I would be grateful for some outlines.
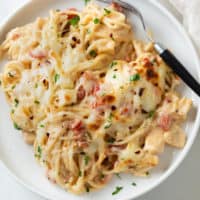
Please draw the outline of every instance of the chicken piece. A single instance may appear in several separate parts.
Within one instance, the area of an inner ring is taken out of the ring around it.
[[[23,131],[22,133],[23,135],[24,140],[27,144],[32,145],[33,145],[35,138],[35,133],[32,133]]]
[[[164,139],[167,144],[177,148],[183,148],[185,144],[186,140],[186,136],[183,130],[179,126],[174,124],[168,132],[167,130],[164,134]]]
[[[144,149],[145,150],[154,154],[158,154],[163,152],[164,150],[164,143],[165,145],[163,130],[160,128],[158,127],[154,129],[148,134],[148,136],[146,137]]]

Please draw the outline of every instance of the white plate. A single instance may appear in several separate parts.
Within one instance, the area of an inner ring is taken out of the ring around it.
[[[180,89],[181,93],[193,100],[194,104],[194,109],[190,112],[188,120],[184,127],[188,137],[186,146],[181,150],[177,150],[170,148],[166,148],[165,152],[161,156],[159,166],[154,169],[148,178],[138,178],[131,175],[122,175],[122,179],[115,178],[102,190],[79,196],[71,194],[50,183],[45,177],[43,169],[39,166],[37,164],[34,159],[32,147],[25,144],[21,137],[20,133],[14,130],[12,123],[9,117],[9,108],[1,91],[0,96],[0,158],[12,175],[21,183],[31,190],[49,199],[60,200],[93,200],[107,200],[118,199],[122,200],[135,198],[157,186],[169,176],[176,169],[188,152],[194,140],[197,133],[200,121],[200,106],[198,97],[187,87],[183,83]],[[197,54],[190,40],[182,27],[172,15],[155,0],[137,1],[139,0],[128,0],[126,1],[132,3],[141,10],[149,27],[153,32],[156,39],[161,42],[174,52],[178,58],[182,61],[192,74],[197,78],[199,73],[198,70],[199,64]],[[49,9],[64,9],[74,7],[81,9],[84,5],[84,0],[47,0],[43,1],[39,0],[35,0],[28,3],[23,7],[14,13],[3,25],[0,32],[0,41],[2,42],[5,37],[6,32],[15,27],[30,22],[39,16],[47,16]],[[143,38],[143,33],[139,24],[135,17],[131,15],[130,19],[134,26],[137,36]],[[112,196],[112,193],[116,186],[123,186],[123,190],[116,196]],[[132,182],[136,182],[138,186],[134,187],[131,184]]]

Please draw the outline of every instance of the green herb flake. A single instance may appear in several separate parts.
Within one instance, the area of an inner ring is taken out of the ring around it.
[[[102,173],[100,173],[100,178],[103,179],[105,178],[105,175]]]
[[[38,88],[38,84],[37,82],[34,86],[34,88]]]
[[[92,50],[89,52],[90,56],[95,57],[97,56],[97,52],[94,50]]]
[[[42,154],[42,149],[39,145],[37,148],[37,154],[35,154],[35,158],[36,157],[40,159]]]
[[[145,173],[147,177],[148,175],[149,177],[150,173],[148,171]]]
[[[86,6],[91,0],[84,0]]]
[[[112,125],[112,123],[109,123],[109,122],[105,124],[104,129],[107,129],[111,127]]]
[[[88,165],[90,158],[88,155],[85,155],[84,159],[85,163],[85,165]]]
[[[119,173],[115,173],[116,176],[120,179],[122,179]]]
[[[100,22],[101,21],[97,18],[96,18],[93,20],[94,24],[99,24]]]
[[[118,186],[114,189],[116,190],[112,192],[112,195],[115,195],[119,193],[123,188],[124,187]]]
[[[138,185],[134,182],[132,182],[131,184],[132,186],[136,186]]]
[[[83,176],[82,175],[82,171],[79,171],[79,177]]]
[[[135,74],[131,76],[130,79],[131,83],[132,81],[136,81],[140,80],[140,75],[139,74]]]
[[[105,8],[104,7],[105,15],[109,15],[111,12],[111,11]]]
[[[13,109],[12,108],[11,113],[14,114],[15,110]]]
[[[14,128],[17,130],[21,130],[21,129],[17,123],[15,121],[14,124]]]
[[[111,112],[110,115],[109,115],[106,123],[105,124],[104,129],[107,129],[111,127],[112,125],[112,120],[113,116]]]
[[[90,190],[89,186],[86,186],[86,192],[89,193],[90,191]]]
[[[150,118],[154,117],[155,113],[154,109],[152,112],[151,110],[148,114],[149,119]]]
[[[87,29],[87,33],[90,34],[91,32],[91,30],[89,29]]]
[[[75,26],[79,23],[80,19],[81,18],[77,15],[75,16],[69,20],[70,25]]]
[[[116,79],[117,78],[116,74],[113,74],[113,77],[111,78]]]
[[[111,68],[116,65],[118,64],[116,63],[118,62],[114,61],[110,64],[110,68]]]
[[[55,74],[54,79],[54,81],[56,84],[59,79],[60,79],[60,75],[59,74]]]
[[[34,103],[38,105],[41,103],[37,100],[35,100]]]
[[[39,126],[42,128],[46,127],[42,124]]]
[[[108,140],[107,138],[107,143],[114,143],[115,141],[115,139],[113,138],[109,138]]]
[[[15,104],[15,106],[16,108],[19,104],[19,100],[15,98],[14,100]]]
[[[10,72],[8,72],[9,77],[13,78],[15,76]]]
[[[16,85],[14,85],[10,88],[13,90],[15,89]]]

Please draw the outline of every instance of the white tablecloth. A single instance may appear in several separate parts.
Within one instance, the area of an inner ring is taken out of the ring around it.
[[[200,136],[199,134],[192,148],[187,157],[175,173],[170,177],[162,184],[154,190],[139,198],[136,200],[190,200],[199,200],[200,198],[200,155],[199,157],[200,151]],[[34,194],[13,180],[8,174],[4,167],[0,163],[0,200],[45,200],[36,194]],[[3,19],[7,17],[11,12],[22,4],[28,0],[0,0],[0,24]],[[173,12],[175,11],[170,6],[165,4]],[[166,0],[160,0],[163,2]],[[176,14],[177,18],[179,16]]]

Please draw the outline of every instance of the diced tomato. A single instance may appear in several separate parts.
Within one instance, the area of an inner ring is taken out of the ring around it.
[[[111,5],[115,10],[119,12],[123,12],[123,8],[117,3],[116,2],[112,2]]]
[[[94,95],[100,90],[100,87],[98,83],[94,84],[94,85],[91,92],[92,92],[93,96]]]
[[[68,18],[69,20],[77,16],[76,14],[68,14]]]
[[[172,124],[172,117],[167,114],[163,114],[159,117],[158,121],[158,125],[165,131],[168,131],[170,128]]]
[[[72,122],[71,127],[71,129],[77,131],[81,130],[82,129],[82,125],[83,125],[81,120],[77,119],[76,119]]]
[[[13,33],[12,40],[15,40],[19,38],[20,36],[20,34],[16,33],[14,35]]]
[[[38,59],[42,59],[47,57],[47,52],[44,50],[40,50],[37,49],[30,51],[29,54],[32,58]]]
[[[83,86],[81,85],[78,89],[77,93],[77,97],[78,101],[79,101],[83,100],[86,94],[86,92]]]

